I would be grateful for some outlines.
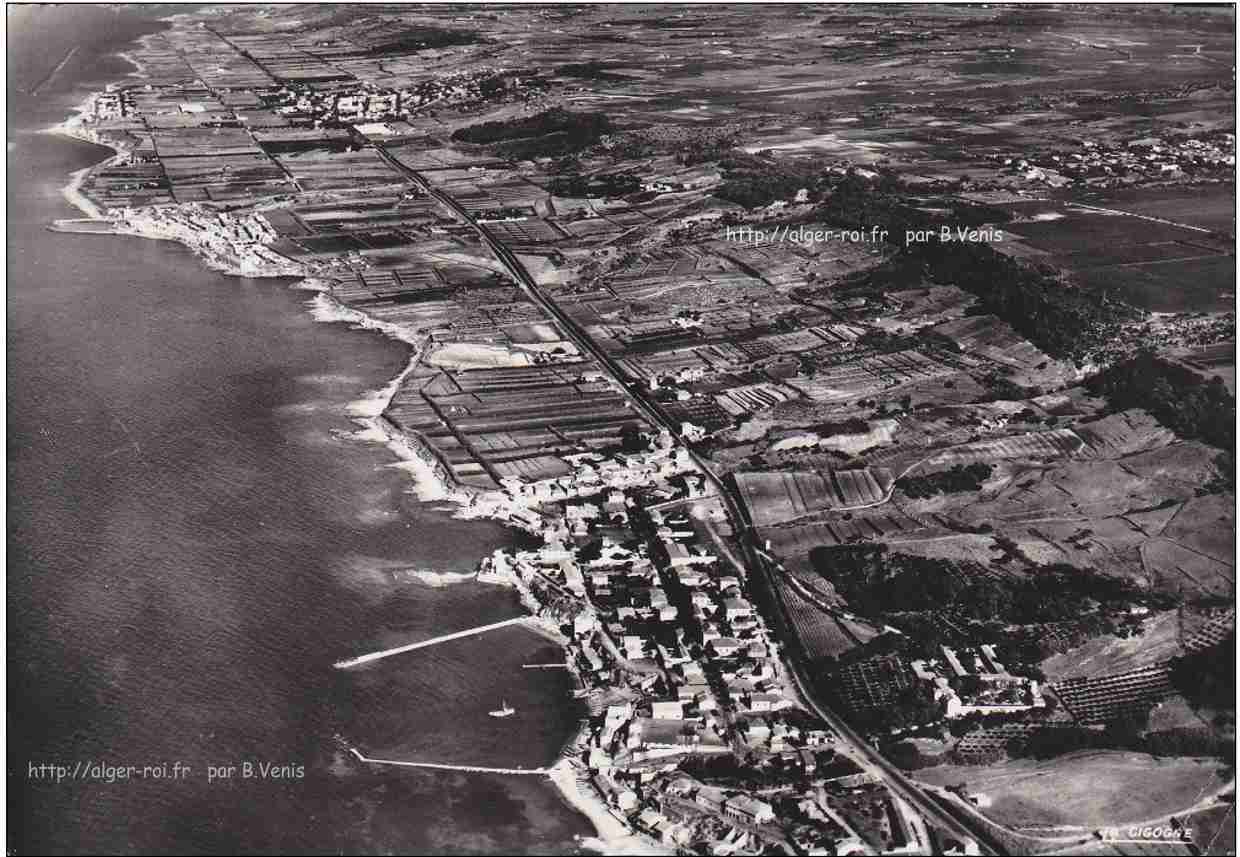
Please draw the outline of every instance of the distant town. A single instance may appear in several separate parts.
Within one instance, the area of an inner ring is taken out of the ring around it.
[[[549,775],[614,851],[711,854],[1219,854],[1235,853],[1235,53],[1233,8],[1032,6],[529,7],[225,6],[179,14],[130,55],[141,70],[95,94],[58,130],[116,150],[67,190],[85,216],[53,227],[179,241],[214,269],[243,277],[296,278],[321,317],[381,330],[414,351],[382,413],[383,438],[409,462],[421,494],[528,533],[529,547],[493,552],[476,580],[514,589],[539,629],[561,645],[583,722]],[[374,751],[340,736],[362,766]]]

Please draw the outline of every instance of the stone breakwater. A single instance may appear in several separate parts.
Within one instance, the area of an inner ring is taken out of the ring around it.
[[[561,750],[557,761],[550,769],[549,778],[556,786],[565,802],[582,814],[594,825],[597,836],[580,840],[581,847],[604,854],[656,855],[675,853],[647,835],[630,827],[626,821],[614,811],[582,762],[583,755],[587,750],[592,732],[589,718],[583,718],[577,731]],[[480,564],[476,579],[481,582],[509,587],[515,589],[523,606],[536,617],[529,627],[563,648],[567,668],[577,689],[588,686],[570,652],[569,641],[560,630],[559,621],[549,613],[524,579],[503,561],[500,550],[495,556],[484,559]],[[590,715],[598,715],[605,709],[605,699],[595,690],[584,697]]]
[[[61,191],[66,200],[85,215],[86,219],[58,221],[50,227],[57,231],[102,233],[107,231],[102,226],[92,227],[88,223],[110,224],[112,234],[180,242],[201,259],[211,270],[230,276],[258,278],[271,277],[306,277],[316,273],[305,265],[277,254],[266,246],[278,237],[258,213],[242,218],[196,203],[153,206],[144,208],[103,210],[83,189],[91,174],[102,167],[126,163],[132,155],[132,141],[88,126],[86,118],[94,113],[95,94],[74,108],[74,115],[44,131],[111,149],[113,154],[93,166],[74,172]]]
[[[412,475],[417,495],[424,500],[444,499],[454,504],[458,518],[492,518],[536,536],[542,533],[542,516],[530,502],[504,492],[480,489],[460,483],[433,444],[419,432],[406,430],[384,415],[403,378],[427,355],[432,341],[415,330],[379,320],[330,297],[328,282],[317,277],[320,272],[275,253],[266,246],[278,237],[258,211],[240,216],[197,203],[102,211],[83,189],[92,172],[106,164],[122,163],[131,156],[125,140],[111,138],[86,124],[85,117],[93,113],[93,97],[77,107],[77,114],[47,131],[112,149],[113,155],[92,167],[76,172],[63,192],[67,200],[87,216],[83,219],[56,223],[57,231],[84,231],[174,241],[184,245],[211,270],[237,277],[297,277],[292,287],[319,292],[310,303],[311,314],[319,321],[351,323],[360,329],[374,330],[406,343],[414,350],[407,367],[368,406],[368,412],[353,415],[366,430],[353,437],[385,444]],[[582,846],[609,853],[668,853],[649,838],[633,830],[612,811],[579,759],[590,737],[589,720],[583,720],[578,731],[561,749],[551,777],[566,802],[586,816],[595,827],[599,838],[583,839]],[[531,614],[530,628],[562,648],[566,665],[578,689],[586,687],[570,653],[569,640],[560,630],[563,618],[552,605],[542,603],[530,585],[513,570],[498,571],[489,559],[482,562],[475,580],[514,588],[524,608]],[[585,698],[591,711],[597,713],[601,704],[596,692]]]

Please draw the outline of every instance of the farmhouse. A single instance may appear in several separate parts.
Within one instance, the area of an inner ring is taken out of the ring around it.
[[[973,714],[1000,714],[1044,707],[1046,703],[1037,681],[1010,674],[998,660],[993,645],[984,645],[974,649],[957,650],[946,646],[941,647],[942,660],[916,661],[911,664],[914,673],[919,680],[932,688],[936,700],[943,704],[944,716],[951,719]]]

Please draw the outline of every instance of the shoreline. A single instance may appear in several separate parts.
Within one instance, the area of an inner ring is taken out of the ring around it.
[[[565,803],[584,816],[595,827],[596,836],[579,838],[578,843],[584,849],[607,855],[670,855],[676,853],[673,849],[663,846],[645,834],[633,830],[614,816],[601,797],[591,787],[588,792],[578,781],[575,764],[564,757],[552,765],[552,773],[547,776],[558,790]],[[580,731],[574,743],[580,740]]]
[[[79,142],[100,146],[109,149],[111,153],[98,161],[71,173],[67,184],[60,188],[61,195],[70,205],[84,214],[87,219],[112,222],[82,190],[86,180],[94,170],[116,160],[122,153],[121,149],[100,137],[96,133],[83,131],[83,118],[94,102],[93,94],[71,109],[73,113],[61,122],[40,130],[35,133],[56,135]]]
[[[523,531],[520,521],[503,518],[496,508],[471,510],[477,496],[457,484],[427,441],[408,435],[383,415],[403,381],[430,352],[435,343],[402,326],[384,322],[337,301],[330,293],[330,282],[307,272],[269,271],[243,272],[207,255],[181,237],[154,233],[122,223],[105,213],[82,189],[93,171],[126,155],[123,147],[85,126],[84,117],[91,111],[96,94],[92,93],[63,121],[40,131],[108,148],[111,154],[70,174],[68,183],[60,189],[64,200],[85,215],[84,221],[110,224],[111,230],[95,233],[175,241],[188,249],[207,268],[226,275],[257,278],[295,277],[289,288],[317,293],[306,304],[313,319],[323,323],[343,322],[362,330],[374,331],[406,344],[412,350],[405,368],[375,393],[350,416],[360,429],[351,439],[384,445],[398,460],[388,466],[407,471],[412,483],[411,491],[422,502],[449,501],[453,507],[452,516],[465,520],[489,518]],[[566,805],[585,818],[594,829],[595,836],[577,838],[580,847],[606,854],[668,854],[673,853],[617,818],[596,788],[581,785],[577,777],[579,763],[569,758],[588,739],[590,728],[586,720],[568,738],[558,752],[549,779]],[[565,637],[547,620],[531,622],[530,630],[559,646],[567,662],[570,654]],[[537,618],[537,601],[521,585],[517,587],[523,608]],[[136,66],[125,78],[141,78],[146,66],[127,51],[115,54]],[[164,20],[173,22],[187,13],[178,13]],[[138,38],[139,51],[149,36]],[[576,682],[578,677],[570,662],[569,668]],[[480,580],[476,573],[463,579]],[[503,585],[504,581],[482,581]],[[439,585],[450,585],[452,581],[441,581]]]
[[[62,196],[73,206],[86,215],[88,219],[92,220],[108,222],[102,211],[86,196],[81,191],[82,186],[89,175],[99,164],[85,167],[72,173],[70,182],[60,189]],[[106,163],[111,157],[100,163]]]
[[[384,444],[400,461],[387,466],[408,471],[413,483],[412,492],[423,502],[448,501],[453,506],[452,516],[462,519],[490,518],[520,530],[519,522],[468,510],[473,497],[454,483],[428,443],[399,429],[383,414],[405,378],[435,346],[429,337],[421,339],[399,325],[383,322],[337,301],[310,277],[293,284],[292,288],[318,292],[308,303],[313,319],[322,323],[347,323],[356,329],[376,331],[409,345],[413,350],[406,367],[366,404],[382,404],[376,413],[355,414],[354,421],[365,429],[354,439]],[[647,835],[632,829],[614,815],[601,794],[577,780],[578,763],[571,758],[583,747],[590,733],[589,722],[583,722],[561,746],[548,778],[565,804],[589,821],[596,835],[577,839],[582,848],[602,854],[663,855],[675,853]],[[568,662],[567,640],[550,622],[538,619],[536,598],[517,580],[489,579],[476,573],[447,579],[440,577],[423,582],[435,586],[448,586],[469,580],[516,589],[523,608],[537,620],[525,626],[532,632],[557,645]],[[567,665],[576,682],[580,681],[572,664]],[[425,457],[433,458],[438,466],[430,464]]]

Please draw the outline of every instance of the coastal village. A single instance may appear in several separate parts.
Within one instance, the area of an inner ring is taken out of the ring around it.
[[[542,537],[543,548],[511,554],[500,550],[485,562],[478,579],[517,587],[524,603],[556,632],[567,630],[564,643],[582,694],[602,716],[576,743],[584,762],[575,773],[627,824],[660,842],[685,849],[723,842],[731,853],[885,853],[919,853],[928,844],[912,810],[882,786],[882,776],[855,759],[830,728],[805,711],[778,655],[779,643],[748,596],[749,582],[722,539],[730,531],[725,510],[716,498],[705,496],[689,457],[664,434],[650,438],[649,449],[613,462],[584,461],[568,480],[517,485],[501,499],[479,497],[470,508],[488,505]],[[956,843],[957,853],[979,853],[964,843]],[[529,518],[529,502],[537,502],[540,515]],[[685,771],[701,768],[704,781]],[[556,492],[577,494],[556,502]]]
[[[709,854],[1097,853],[1098,804],[1146,820],[1170,814],[1199,833],[1160,846],[1185,855],[1224,829],[1234,791],[1234,709],[1199,696],[1222,647],[1234,646],[1234,118],[1230,98],[1195,18],[1127,22],[1135,34],[1168,27],[1122,74],[1079,43],[1055,39],[1018,15],[982,7],[931,13],[762,20],[689,10],[667,24],[638,9],[503,8],[483,21],[446,7],[400,18],[361,8],[337,15],[255,7],[180,14],[131,55],[141,71],[91,97],[58,131],[113,148],[115,156],[76,177],[68,193],[87,216],[53,228],[180,241],[214,269],[244,277],[297,278],[318,317],[385,332],[414,351],[376,424],[431,498],[450,500],[458,517],[496,519],[530,536],[530,546],[485,557],[476,581],[510,588],[564,653],[584,718],[551,777],[616,849]],[[1070,64],[1096,88],[1054,98],[979,90],[957,66],[955,39],[1016,41],[1033,60]],[[675,60],[697,44],[709,69],[745,75],[745,86],[723,99]],[[1126,801],[1133,769],[1176,792],[1175,806]],[[938,45],[943,82],[927,93],[918,72],[922,43]],[[1027,803],[1018,789],[1030,776],[1055,784]],[[877,60],[898,62],[876,102]],[[1068,807],[1060,796],[1083,783],[1095,794]],[[817,43],[844,25],[868,38]],[[605,29],[582,62],[582,32]],[[831,84],[807,56],[830,56]],[[1153,66],[1175,80],[1149,91]]]

